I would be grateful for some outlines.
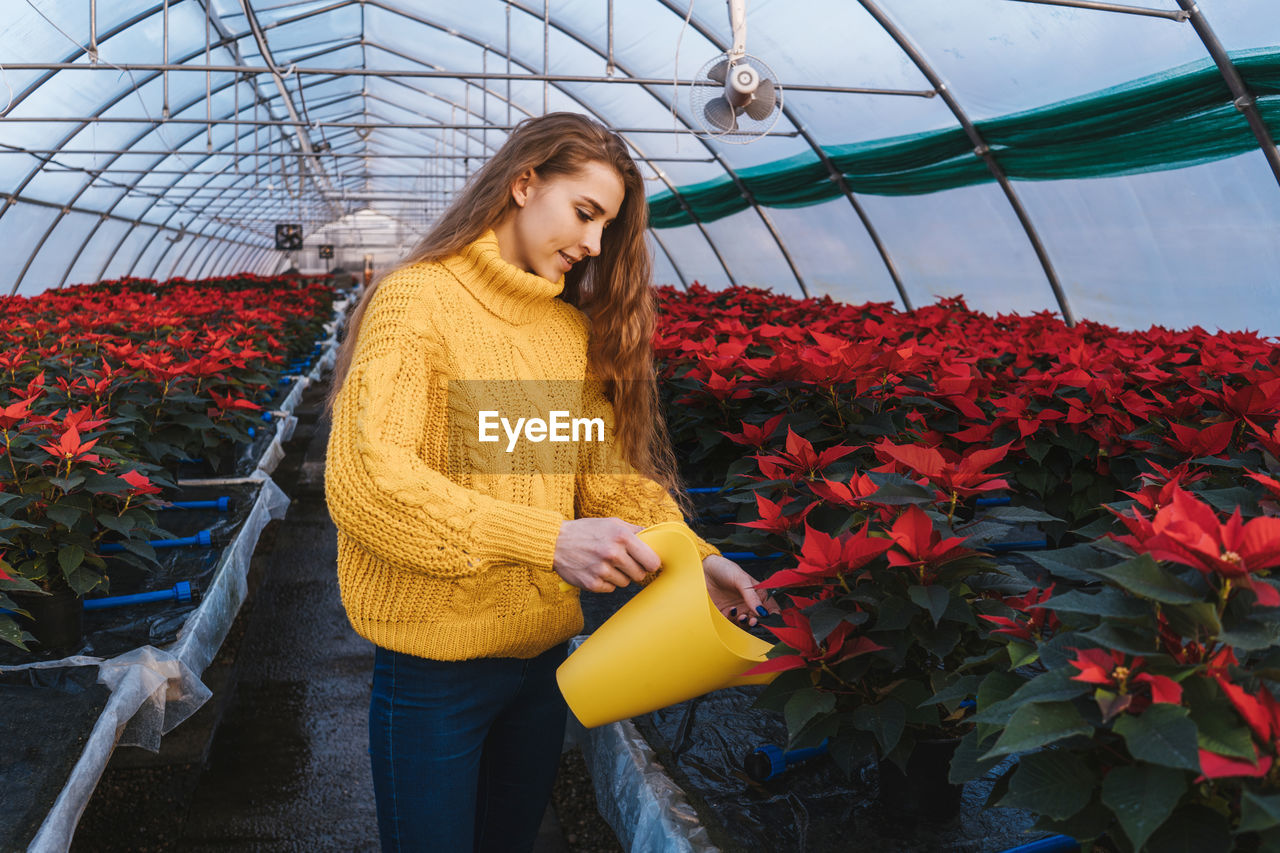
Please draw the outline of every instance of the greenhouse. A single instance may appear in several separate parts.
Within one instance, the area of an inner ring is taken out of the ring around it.
[[[0,732],[0,850],[873,851],[1200,853],[1280,850],[1280,335],[1280,13],[1272,0],[471,0],[12,0],[0,38],[0,313]]]

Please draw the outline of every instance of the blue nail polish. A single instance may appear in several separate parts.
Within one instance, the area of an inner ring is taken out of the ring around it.
[[[766,617],[769,615],[767,609],[762,606],[756,606],[756,612],[762,617]]]

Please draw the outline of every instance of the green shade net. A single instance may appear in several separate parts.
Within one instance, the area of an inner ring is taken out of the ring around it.
[[[1215,64],[1207,59],[1067,101],[974,124],[1009,178],[1031,180],[1101,177],[1180,168],[1237,155],[1257,148],[1259,144]],[[994,176],[962,128],[956,128],[822,148],[853,192],[882,195],[913,195],[994,181]],[[815,153],[807,153],[737,171],[738,177],[759,205],[774,207],[798,207],[824,202],[843,194]],[[664,228],[716,220],[747,208],[750,204],[732,178],[724,177],[657,194],[649,199],[651,227]],[[1280,70],[1280,48],[1266,48],[1231,55],[1272,134],[1280,127],[1280,97]]]

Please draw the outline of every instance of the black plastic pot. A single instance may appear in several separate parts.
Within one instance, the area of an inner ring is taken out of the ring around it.
[[[884,808],[926,820],[943,821],[955,816],[960,808],[964,786],[948,782],[950,763],[960,739],[918,740],[908,761],[905,775],[896,763],[886,760],[879,762],[879,802]]]
[[[63,587],[47,595],[28,592],[10,592],[10,597],[20,608],[31,614],[30,619],[19,614],[16,618],[20,628],[33,634],[42,648],[60,655],[67,655],[79,650],[83,639],[83,603],[81,597],[68,587]]]

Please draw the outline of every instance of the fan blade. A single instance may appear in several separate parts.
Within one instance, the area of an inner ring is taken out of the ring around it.
[[[718,63],[709,70],[708,75],[711,80],[723,85],[726,79],[726,74],[728,66],[728,60],[726,59]]]
[[[767,118],[772,112],[777,102],[775,87],[773,81],[766,78],[762,80],[754,95],[753,99],[745,106],[745,112],[751,119],[759,121]]]
[[[721,96],[708,102],[704,110],[704,116],[710,125],[722,132],[735,131],[737,126],[734,110],[725,97]]]

